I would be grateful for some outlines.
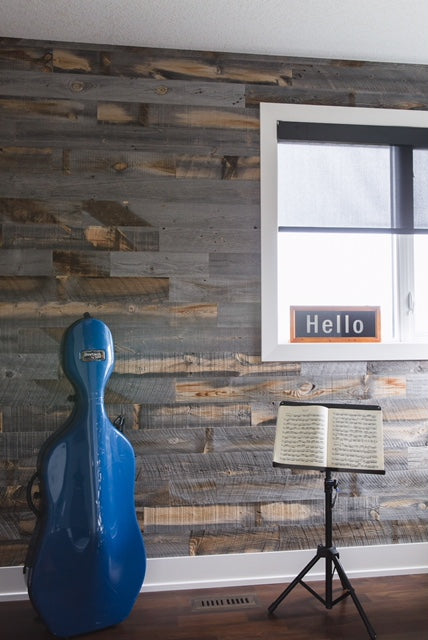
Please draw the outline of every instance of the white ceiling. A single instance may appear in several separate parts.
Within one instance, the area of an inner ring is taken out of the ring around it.
[[[102,44],[111,44],[231,52],[414,63],[428,64],[428,0],[0,0],[0,37],[6,37]]]

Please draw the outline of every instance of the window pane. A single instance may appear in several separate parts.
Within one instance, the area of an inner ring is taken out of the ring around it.
[[[414,266],[415,280],[414,310],[415,330],[416,338],[419,338],[428,336],[428,236],[424,234],[414,236],[414,246],[415,268]]]
[[[415,227],[428,229],[428,150],[424,149],[416,149],[413,153],[414,187],[414,205]]]
[[[389,228],[391,223],[390,188],[390,154],[389,147],[364,146],[352,145],[281,142],[278,146],[278,194],[279,226],[348,227],[376,227]]]
[[[315,305],[326,306],[381,306],[381,339],[387,341],[393,340],[392,313],[393,306],[392,283],[392,246],[393,238],[388,234],[372,234],[296,233],[278,233],[278,289],[279,311],[279,342],[283,344],[290,341],[290,305],[309,306]]]

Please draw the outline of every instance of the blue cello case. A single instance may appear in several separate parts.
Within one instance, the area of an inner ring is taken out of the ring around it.
[[[66,637],[87,633],[121,623],[130,613],[144,581],[146,566],[146,556],[143,538],[137,520],[134,501],[135,459],[133,448],[121,431],[108,419],[104,404],[104,391],[114,367],[114,353],[111,332],[104,323],[85,314],[83,318],[71,325],[65,333],[62,348],[63,370],[74,386],[76,394],[73,413],[64,425],[45,442],[39,453],[36,472],[28,487],[29,503],[38,516],[24,568],[30,600],[41,619],[55,636]],[[36,479],[39,485],[40,497],[39,507],[35,505],[31,490]]]

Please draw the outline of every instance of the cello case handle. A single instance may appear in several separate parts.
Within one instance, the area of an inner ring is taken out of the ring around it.
[[[27,485],[26,490],[26,496],[27,502],[30,508],[33,512],[38,518],[41,516],[41,509],[35,504],[34,499],[40,500],[40,486],[37,493],[33,493],[33,487],[36,480],[40,484],[40,478],[39,473],[37,470],[31,477]]]

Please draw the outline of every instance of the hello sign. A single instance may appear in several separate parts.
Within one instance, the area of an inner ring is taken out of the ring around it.
[[[380,307],[346,307],[290,306],[291,321],[290,342],[380,342]]]

